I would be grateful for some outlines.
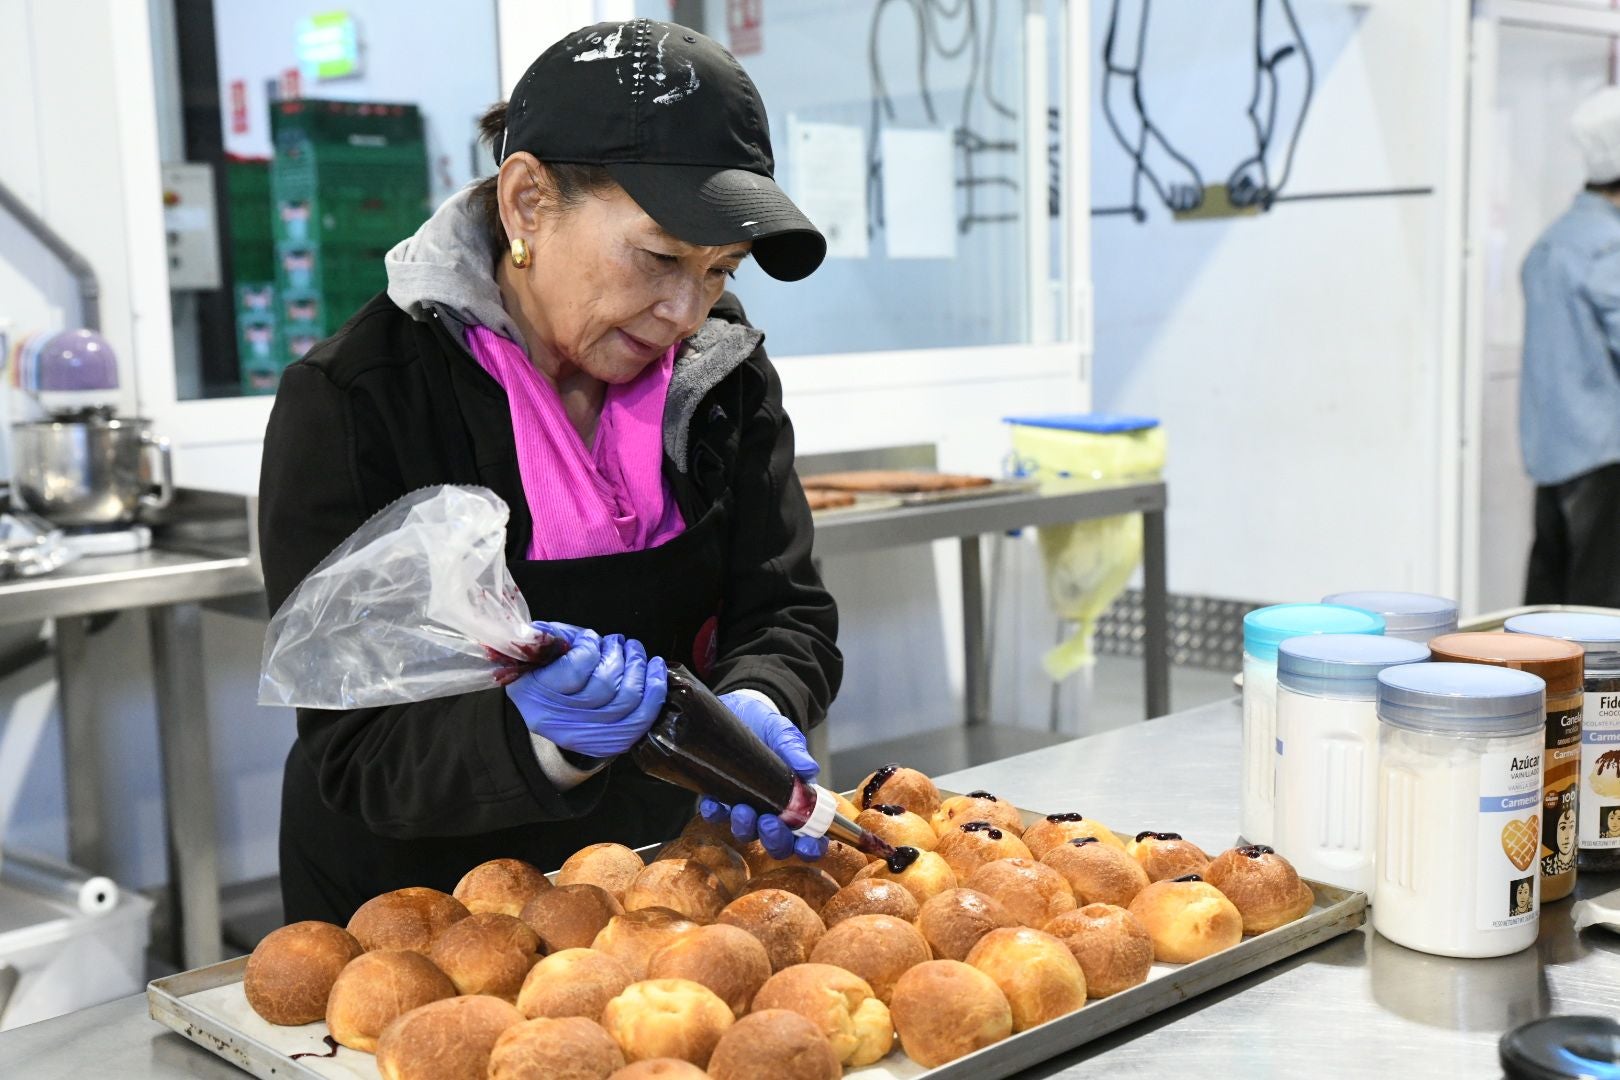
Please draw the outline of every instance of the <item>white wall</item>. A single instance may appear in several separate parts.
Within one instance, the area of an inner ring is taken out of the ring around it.
[[[1287,193],[1434,186],[1438,194],[1406,198],[1283,203],[1261,218],[1176,223],[1157,205],[1144,225],[1118,216],[1096,219],[1093,253],[1097,296],[1097,407],[1157,415],[1166,422],[1170,443],[1169,579],[1175,592],[1268,601],[1311,598],[1342,588],[1453,590],[1455,555],[1443,547],[1450,525],[1443,502],[1458,480],[1445,471],[1457,437],[1447,424],[1446,304],[1455,289],[1445,248],[1448,185],[1457,181],[1448,156],[1450,98],[1452,3],[1425,0],[1360,9],[1337,3],[1296,3],[1317,64],[1317,89]],[[1220,155],[1220,139],[1241,130],[1248,88],[1242,17],[1252,18],[1253,5],[1229,0],[1225,24],[1197,19],[1210,5],[1173,0],[1153,5],[1154,33],[1148,60],[1155,119],[1209,165],[1210,179],[1224,180],[1236,154]],[[1093,119],[1093,203],[1112,207],[1127,201],[1129,162],[1096,112]],[[1111,5],[1094,4],[1093,35],[1100,42]],[[1218,108],[1237,113],[1222,124],[1201,114]],[[1222,48],[1235,67],[1208,53]]]

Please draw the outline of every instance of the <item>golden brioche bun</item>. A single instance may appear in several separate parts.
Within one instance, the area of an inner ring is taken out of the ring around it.
[[[926,903],[929,899],[957,886],[959,881],[947,862],[935,851],[920,851],[916,860],[896,874],[883,859],[871,862],[856,875],[852,882],[866,880],[893,880],[911,892],[919,904]]]
[[[839,967],[807,962],[776,973],[768,980],[753,1002],[752,1012],[784,1008],[803,1016],[817,1026],[830,1043],[839,1061],[848,1067],[860,1067],[883,1059],[893,1046],[893,1028],[888,1008],[875,997],[866,981]]]
[[[959,883],[964,882],[981,866],[999,859],[1013,858],[1032,859],[1029,850],[1018,836],[1011,832],[983,822],[973,821],[955,827],[940,835],[934,852],[946,861]]]
[[[830,929],[811,953],[810,962],[840,967],[864,979],[878,999],[889,1005],[895,983],[905,971],[932,958],[929,945],[919,930],[912,923],[888,915],[874,914],[851,916]]]
[[[260,1017],[273,1024],[287,1026],[305,1025],[323,1019],[333,984],[345,966],[364,951],[357,940],[345,930],[330,923],[303,920],[272,931],[254,949],[245,968],[243,987],[248,1003]]]
[[[1292,922],[1306,914],[1314,904],[1314,893],[1286,859],[1266,845],[1252,845],[1227,850],[1212,860],[1201,876],[1225,895],[1241,913],[1244,934],[1259,934]]]
[[[837,813],[848,820],[853,821],[859,813],[861,808],[840,793],[834,793],[836,801],[835,805]]]
[[[928,777],[919,771],[896,765],[887,765],[866,776],[856,788],[853,802],[861,810],[884,804],[901,806],[926,819],[930,819],[939,807],[941,799],[938,789]]]
[[[594,1019],[569,1017],[530,1019],[506,1029],[496,1042],[488,1064],[488,1080],[606,1080],[626,1064],[621,1050],[611,1036]]]
[[[837,881],[820,869],[802,865],[798,866],[781,866],[752,877],[744,887],[743,894],[768,889],[786,891],[798,896],[814,911],[818,912],[832,896],[838,892],[840,887]]]
[[[668,908],[700,924],[711,922],[730,899],[717,877],[700,861],[686,859],[670,859],[648,864],[624,892],[623,905],[627,912],[654,907]]]
[[[539,939],[533,930],[519,919],[501,913],[488,912],[474,915],[449,927],[435,939],[428,956],[451,980],[460,995],[484,994],[514,1002],[527,975],[538,959]]]
[[[1235,906],[1218,889],[1204,881],[1171,879],[1152,883],[1132,901],[1128,910],[1140,920],[1152,939],[1155,959],[1160,962],[1177,964],[1192,963],[1237,944],[1243,936],[1242,917]]]
[[[517,998],[517,1007],[528,1018],[551,1018],[582,1017],[596,1021],[608,1002],[635,981],[621,961],[605,953],[586,948],[571,948],[544,957],[528,972]]]
[[[715,924],[699,927],[679,937],[652,956],[648,974],[651,979],[684,979],[704,985],[724,1001],[737,1017],[742,1017],[760,988],[772,973],[770,958],[763,944],[751,934],[735,925]]]
[[[537,933],[545,952],[557,952],[565,949],[590,947],[595,938],[613,917],[623,913],[623,907],[610,893],[598,886],[586,884],[560,885],[537,895],[526,904],[520,918]]]
[[[1062,844],[1083,837],[1090,837],[1109,847],[1124,851],[1126,843],[1110,829],[1100,822],[1082,817],[1076,814],[1065,813],[1048,815],[1027,826],[1021,837],[1035,859],[1042,860],[1049,851]]]
[[[681,838],[692,838],[722,844],[740,853],[746,845],[745,841],[738,840],[731,830],[729,822],[711,823],[698,816],[693,816],[680,833]]]
[[[843,1070],[830,1042],[814,1023],[797,1013],[782,1009],[772,1009],[754,1013],[741,1019],[722,1037],[709,1062],[708,1074],[718,1080],[840,1080]]]
[[[754,936],[765,948],[774,972],[806,961],[825,932],[825,927],[818,915],[797,895],[778,889],[766,889],[741,896],[725,908],[717,918],[718,923],[737,927]]]
[[[829,900],[820,913],[823,923],[829,929],[846,919],[860,915],[889,915],[914,924],[921,907],[910,891],[896,881],[886,879],[866,878],[853,881],[842,889]]]
[[[926,1068],[935,1068],[1007,1038],[1013,1031],[1012,1010],[1004,994],[990,977],[963,962],[948,960],[934,960],[914,967],[901,978],[895,990],[893,1016],[905,1054]]]
[[[996,929],[1016,927],[1016,921],[999,902],[981,893],[969,889],[957,888],[942,893],[922,905],[917,921],[918,926],[937,959],[963,960],[982,937]]]
[[[1122,849],[1111,847],[1089,838],[1077,838],[1051,848],[1042,859],[1043,863],[1060,873],[1069,885],[1079,906],[1094,903],[1127,906],[1136,895],[1151,882],[1141,864]]]
[[[854,820],[856,824],[894,847],[910,846],[922,851],[932,851],[937,842],[937,835],[929,820],[895,804],[880,804],[861,812]]]
[[[646,979],[652,956],[681,936],[697,928],[699,924],[670,909],[651,907],[626,912],[611,919],[592,943],[592,949],[614,956],[637,981]]]
[[[963,886],[996,899],[1016,921],[1024,926],[1039,929],[1056,916],[1075,909],[1077,905],[1074,893],[1063,875],[1053,868],[1029,859],[1011,858],[987,863],[971,874]]]
[[[384,893],[366,902],[350,918],[347,929],[366,951],[407,949],[427,956],[434,938],[451,924],[469,916],[470,912],[459,900],[438,890],[424,887],[411,887]]]
[[[361,954],[346,965],[335,981],[327,1002],[325,1017],[331,1036],[343,1046],[369,1053],[375,1053],[378,1038],[386,1027],[400,1016],[422,1005],[455,996],[455,987],[448,977],[420,953],[408,950],[379,950]]]
[[[632,1063],[614,1073],[609,1080],[707,1080],[708,1073],[688,1062],[672,1058],[657,1058]]]
[[[585,884],[599,887],[622,903],[626,889],[644,868],[645,864],[641,856],[625,845],[614,843],[596,843],[576,851],[563,864],[556,873],[556,885],[560,886]]]
[[[376,1064],[383,1080],[486,1080],[494,1047],[503,1033],[524,1021],[520,1013],[509,1003],[483,994],[447,998],[417,1007],[393,1020],[377,1039]]]
[[[1201,874],[1210,858],[1196,845],[1175,833],[1143,832],[1127,845],[1127,852],[1140,863],[1152,882],[1194,874]]]
[[[952,796],[943,800],[938,810],[931,816],[930,823],[937,836],[943,836],[956,830],[962,825],[974,822],[985,822],[1013,836],[1021,836],[1024,828],[1023,817],[1017,808],[987,792],[976,792],[971,794]]]
[[[702,1068],[706,1067],[717,1043],[735,1020],[732,1010],[705,986],[682,978],[638,981],[608,1003],[600,1022],[618,1044],[628,1061],[667,1057],[682,1059]]]
[[[1099,999],[1140,984],[1148,978],[1154,958],[1152,939],[1139,920],[1124,907],[1094,902],[1054,919],[1044,931],[1062,941],[1083,969],[1088,998]]]
[[[656,860],[687,859],[697,861],[705,866],[717,877],[729,896],[734,897],[739,894],[750,876],[750,870],[741,855],[731,847],[703,837],[683,836],[671,841],[660,849]]]
[[[1081,966],[1063,942],[1044,932],[1027,928],[1008,928],[993,931],[978,942],[965,962],[991,978],[1006,997],[1012,1012],[1013,1031],[1020,1032],[1082,1008],[1087,998],[1086,982]]]
[[[473,914],[498,913],[518,918],[525,904],[535,895],[552,888],[552,884],[540,870],[528,863],[517,859],[503,858],[489,861],[474,867],[461,878],[452,894]]]

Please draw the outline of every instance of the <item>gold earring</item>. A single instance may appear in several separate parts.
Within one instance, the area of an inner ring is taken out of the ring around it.
[[[521,237],[513,237],[511,241],[510,259],[513,266],[518,269],[525,269],[531,264],[531,254],[530,249],[525,239]]]

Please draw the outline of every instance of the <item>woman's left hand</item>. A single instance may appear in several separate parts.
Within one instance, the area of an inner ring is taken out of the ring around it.
[[[720,695],[721,702],[792,769],[799,778],[808,784],[819,775],[819,767],[809,752],[802,732],[760,693],[744,690]],[[800,837],[775,814],[761,814],[745,804],[728,806],[705,795],[700,801],[700,815],[711,823],[729,823],[734,836],[741,841],[751,841],[757,837],[771,858],[785,859],[795,854],[807,860],[819,859],[827,850],[828,842],[825,837]]]

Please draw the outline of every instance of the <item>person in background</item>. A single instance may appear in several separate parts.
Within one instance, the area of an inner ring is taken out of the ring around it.
[[[1535,535],[1526,584],[1526,604],[1578,604],[1620,607],[1620,87],[1606,88],[1583,103],[1572,116],[1572,128],[1585,158],[1587,183],[1574,205],[1547,229],[1528,254],[1522,272],[1526,311],[1520,409],[1521,440],[1527,470],[1536,484]]]

